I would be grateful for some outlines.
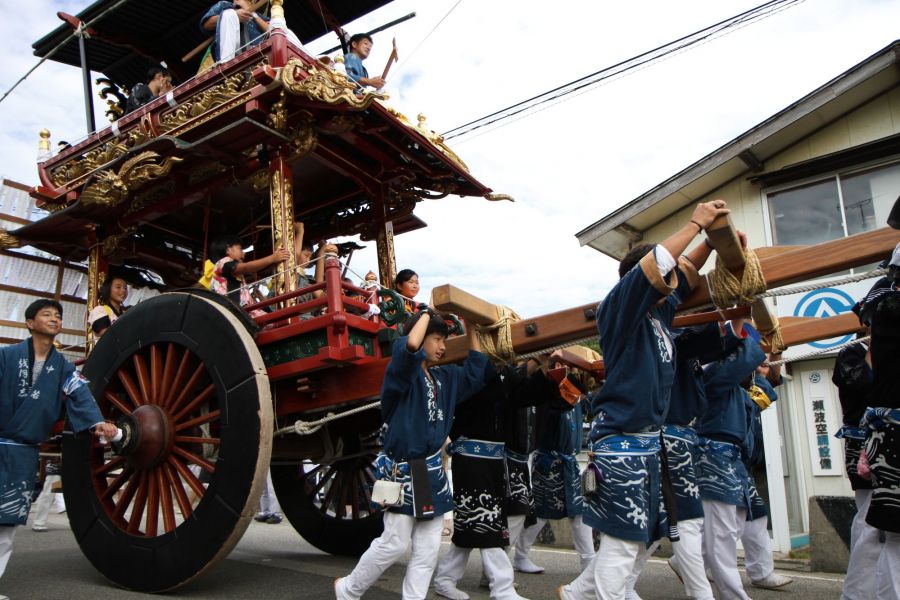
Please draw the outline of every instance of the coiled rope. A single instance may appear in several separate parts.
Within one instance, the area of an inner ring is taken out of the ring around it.
[[[488,355],[493,361],[509,362],[516,356],[512,341],[511,325],[522,319],[515,311],[505,306],[498,306],[499,319],[490,325],[475,325],[474,330],[481,344],[484,353]]]
[[[758,258],[752,249],[746,248],[744,252],[745,264],[742,277],[739,281],[725,266],[721,256],[717,256],[716,268],[706,275],[711,298],[716,307],[723,309],[737,305],[741,306],[752,304],[760,294],[765,293],[767,289],[766,284]]]

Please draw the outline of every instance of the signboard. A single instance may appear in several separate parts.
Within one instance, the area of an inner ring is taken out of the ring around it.
[[[839,427],[834,395],[835,388],[831,381],[831,369],[819,369],[800,372],[803,395],[804,413],[810,449],[810,456],[813,476],[841,476],[843,472],[843,453],[840,441],[833,435]]]

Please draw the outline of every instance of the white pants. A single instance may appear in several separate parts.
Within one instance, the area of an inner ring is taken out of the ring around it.
[[[518,541],[523,532],[526,518],[526,515],[515,515],[508,517],[509,545],[509,549],[512,550],[516,549]]]
[[[260,514],[280,514],[281,510],[280,505],[277,499],[274,489],[271,476],[271,470],[267,474],[266,485],[260,497]]]
[[[772,553],[771,540],[768,534],[768,517],[761,517],[754,520],[744,522],[741,539],[745,555],[745,570],[751,582],[758,582],[766,578],[774,572],[774,561]]]
[[[855,500],[857,512],[851,524],[850,545],[850,557],[842,592],[842,600],[861,600],[875,597],[875,569],[882,549],[882,545],[879,540],[879,531],[865,522],[865,518],[872,495],[872,489],[855,490]]]
[[[241,34],[240,33],[240,22],[234,9],[227,9],[220,14],[217,32],[219,36],[217,40],[219,56],[219,62],[226,62],[234,57],[240,45]]]
[[[53,504],[55,499],[58,499],[62,495],[53,493],[52,488],[55,483],[60,481],[61,477],[58,475],[47,475],[41,492],[34,504],[34,512],[35,510],[34,520],[32,525],[40,527],[46,526],[51,504]]]
[[[885,540],[875,570],[874,579],[876,583],[875,588],[875,599],[880,600],[897,600],[900,596],[900,534],[891,532],[885,532]]]
[[[441,532],[443,519],[436,515],[432,520],[418,521],[413,517],[386,511],[383,516],[384,530],[381,536],[373,541],[368,549],[362,556],[354,569],[343,581],[347,597],[358,600],[367,589],[376,582],[383,572],[403,556],[411,542],[412,552],[406,571],[402,587],[402,599],[407,600],[417,600],[426,598],[430,581],[436,565],[441,542]]]
[[[674,556],[672,560],[678,568],[685,587],[685,591],[688,596],[704,600],[711,600],[713,596],[712,588],[706,576],[702,550],[704,518],[691,519],[678,521],[678,532],[680,541],[673,543]],[[768,556],[771,563],[771,550]]]
[[[593,559],[595,553],[593,544],[592,529],[583,523],[582,516],[569,517],[575,550],[580,555],[582,568]],[[538,518],[536,524],[524,529],[515,544],[515,559],[520,560],[528,557],[530,551],[540,532],[547,523],[547,519]]]
[[[645,561],[649,553],[644,543],[624,540],[607,535],[602,535],[599,549],[594,558],[582,572],[578,578],[562,588],[560,596],[561,600],[624,600],[630,580],[633,586],[635,564],[640,560]]]
[[[703,535],[703,554],[707,566],[712,572],[715,586],[719,593],[720,600],[750,600],[744,590],[737,567],[737,541],[743,528],[746,515],[746,509],[716,501],[702,500],[705,517]]]
[[[0,526],[0,578],[4,574],[10,557],[12,552],[13,542],[17,528],[17,526]]]
[[[484,573],[490,583],[490,598],[498,600],[508,600],[520,598],[513,586],[514,575],[512,565],[506,552],[502,547],[480,549],[483,568]],[[469,556],[473,549],[458,547],[452,543],[448,552],[444,554],[439,563],[435,572],[434,583],[435,589],[456,588],[458,582],[464,575]]]
[[[627,577],[626,584],[626,598],[628,593],[634,593],[634,589],[637,581],[650,556],[655,553],[661,542],[657,541],[644,551],[641,551],[635,561],[631,574]]]

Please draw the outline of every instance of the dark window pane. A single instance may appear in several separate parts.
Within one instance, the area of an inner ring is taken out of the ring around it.
[[[844,237],[844,233],[839,203],[836,179],[829,180],[778,192],[768,194],[770,217],[775,245],[804,245],[820,243]]]
[[[886,225],[887,216],[894,202],[900,194],[900,165],[892,165],[841,178],[841,187],[846,215],[848,232],[850,235],[880,228]]]

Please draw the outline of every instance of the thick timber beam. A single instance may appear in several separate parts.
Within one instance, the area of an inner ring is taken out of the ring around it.
[[[900,240],[900,231],[889,228],[883,228],[824,243],[808,246],[785,252],[762,255],[758,252],[763,273],[769,289],[775,288],[839,272],[847,269],[877,262],[887,257]],[[686,309],[703,305],[710,302],[708,289],[704,281],[685,301],[678,309]]]

